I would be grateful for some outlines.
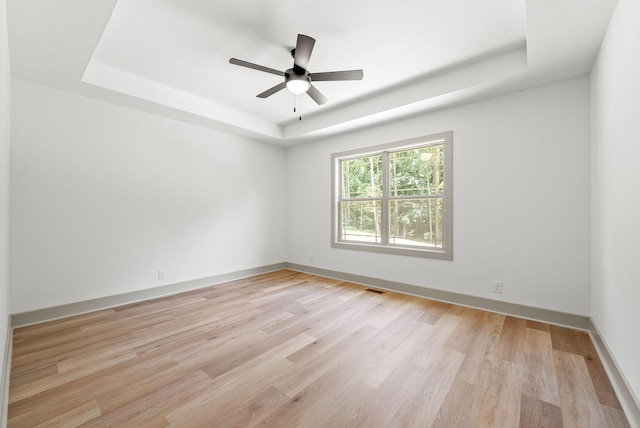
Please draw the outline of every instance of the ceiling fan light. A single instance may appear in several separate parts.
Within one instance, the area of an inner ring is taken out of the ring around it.
[[[293,78],[286,81],[286,87],[291,93],[296,94],[302,94],[308,91],[311,85],[307,79],[293,79]]]

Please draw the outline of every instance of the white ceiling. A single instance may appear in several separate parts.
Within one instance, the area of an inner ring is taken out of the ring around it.
[[[332,135],[424,112],[587,73],[591,67],[617,0],[403,0],[394,2],[373,0],[338,1],[280,0],[7,0],[11,68],[13,77],[63,89],[286,147],[322,136]],[[231,56],[283,71],[293,66],[290,54],[299,32],[317,39],[309,66],[311,72],[364,69],[363,81],[319,82],[314,84],[330,101],[319,107],[306,94],[297,100],[285,89],[264,100],[255,95],[283,81],[279,76],[232,65],[228,61]],[[294,101],[302,108],[302,121],[293,111]]]

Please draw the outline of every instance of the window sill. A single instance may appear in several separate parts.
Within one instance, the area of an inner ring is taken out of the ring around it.
[[[369,244],[364,243],[346,242],[343,241],[339,242],[334,241],[331,245],[334,248],[352,250],[373,252],[378,253],[417,257],[445,260],[453,260],[453,255],[451,249],[429,249],[395,245]]]

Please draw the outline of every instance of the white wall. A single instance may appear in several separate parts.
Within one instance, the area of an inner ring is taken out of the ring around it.
[[[429,114],[335,138],[315,142],[287,150],[288,262],[310,265],[308,256],[313,254],[316,267],[467,294],[582,315],[589,315],[589,79],[583,77],[523,92],[508,95]],[[445,261],[335,249],[330,248],[330,155],[335,152],[400,140],[453,129],[454,140],[454,261]],[[491,292],[492,280],[503,280],[505,293],[501,296]]]
[[[618,4],[591,75],[592,110],[591,115],[592,145],[591,149],[592,167],[592,259],[592,317],[636,396],[640,399],[640,343],[637,330],[640,325],[640,220],[640,57],[637,52],[640,41],[640,27],[637,22],[640,15],[640,2],[633,0],[619,0]]]
[[[284,219],[284,153],[283,149],[14,79],[12,97],[11,207],[11,290],[12,312],[16,313],[283,262],[285,258]],[[158,268],[167,269],[168,279],[162,282],[157,279]]]
[[[10,89],[11,83],[7,34],[6,9],[6,0],[0,0],[0,380],[4,371],[4,352],[7,339],[6,335],[10,310],[9,305],[9,176],[10,116]],[[3,394],[2,385],[0,383],[0,405],[4,404],[2,398]]]

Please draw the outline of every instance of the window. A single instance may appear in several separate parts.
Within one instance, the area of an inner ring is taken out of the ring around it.
[[[332,247],[452,260],[452,131],[442,133],[370,148],[332,154],[333,181],[332,186]]]

